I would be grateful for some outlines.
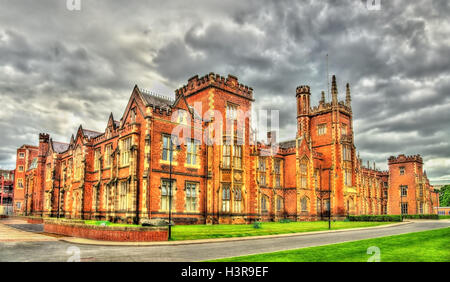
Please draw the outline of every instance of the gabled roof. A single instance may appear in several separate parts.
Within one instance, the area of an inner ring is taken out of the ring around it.
[[[91,130],[83,129],[83,132],[84,136],[88,137],[89,138],[94,138],[103,134],[103,133],[98,132]]]
[[[166,99],[165,97],[158,95],[154,94],[150,94],[147,92],[142,91],[144,90],[140,90],[141,94],[145,101],[144,102],[149,106],[159,107],[162,108],[167,109],[172,107],[174,101],[167,97]]]
[[[52,141],[53,151],[57,153],[61,153],[67,151],[68,147],[69,149],[69,144],[65,143]]]
[[[294,148],[296,147],[296,140],[291,140],[287,141],[281,142],[278,144],[281,149],[285,149]]]

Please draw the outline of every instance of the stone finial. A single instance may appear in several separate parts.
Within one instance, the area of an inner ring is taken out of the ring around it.
[[[351,100],[350,87],[348,82],[346,85],[346,99],[345,103],[347,107],[351,107]]]
[[[332,103],[333,105],[337,105],[338,103],[338,93],[336,80],[336,76],[334,75],[333,74],[332,79],[331,93],[332,95]]]
[[[325,104],[325,93],[323,90],[321,93],[321,97],[320,104]]]

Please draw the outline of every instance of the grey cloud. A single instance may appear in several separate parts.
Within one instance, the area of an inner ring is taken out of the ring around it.
[[[329,53],[329,72],[337,75],[340,99],[344,97],[346,82],[350,82],[352,91],[356,144],[363,158],[375,160],[380,167],[385,166],[387,156],[398,153],[423,154],[425,159],[449,158],[450,58],[450,26],[446,18],[450,11],[449,1],[382,1],[382,11],[367,11],[365,0],[357,1],[214,1],[127,1],[126,8],[121,1],[83,1],[82,12],[68,12],[63,1],[21,1],[3,0],[0,16],[0,97],[12,113],[8,116],[1,115],[0,126],[5,135],[0,142],[0,166],[13,166],[13,157],[7,158],[23,143],[35,143],[39,131],[47,131],[62,141],[67,141],[80,123],[87,128],[103,131],[110,111],[119,119],[134,83],[145,88],[156,80],[173,90],[193,75],[212,72],[236,75],[241,82],[253,87],[257,108],[280,110],[280,134],[284,140],[295,138],[295,87],[302,84],[311,85],[313,105],[317,103],[322,90],[327,91],[325,55]],[[427,172],[435,178],[448,174],[447,168],[432,166]]]

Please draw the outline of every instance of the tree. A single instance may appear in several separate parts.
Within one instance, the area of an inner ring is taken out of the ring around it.
[[[441,207],[445,207],[450,206],[450,185],[444,185],[439,191],[439,197],[440,205]]]

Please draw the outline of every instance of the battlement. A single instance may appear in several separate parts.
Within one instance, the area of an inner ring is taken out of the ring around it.
[[[399,157],[392,156],[388,158],[388,165],[402,163],[410,162],[414,162],[423,163],[423,160],[420,154],[416,155],[406,156],[403,154],[401,154],[397,156]]]
[[[47,142],[45,143],[49,142],[49,134],[44,133],[40,133],[39,136],[39,142]]]
[[[307,85],[301,85],[296,88],[296,96],[303,94],[306,94],[310,95],[310,87]]]
[[[199,78],[197,74],[189,79],[187,84],[180,88],[175,90],[176,96],[180,95],[189,96],[194,94],[207,87],[211,86],[216,87],[231,93],[253,100],[253,90],[252,88],[238,82],[238,78],[230,74],[229,74],[227,78],[211,72],[209,74]]]
[[[332,103],[319,103],[319,105],[317,106],[313,106],[310,111],[312,115],[316,114],[320,114],[322,112],[332,111]],[[350,115],[352,112],[351,108],[344,104],[344,102],[340,101],[338,104],[338,109],[342,112],[344,112]]]

